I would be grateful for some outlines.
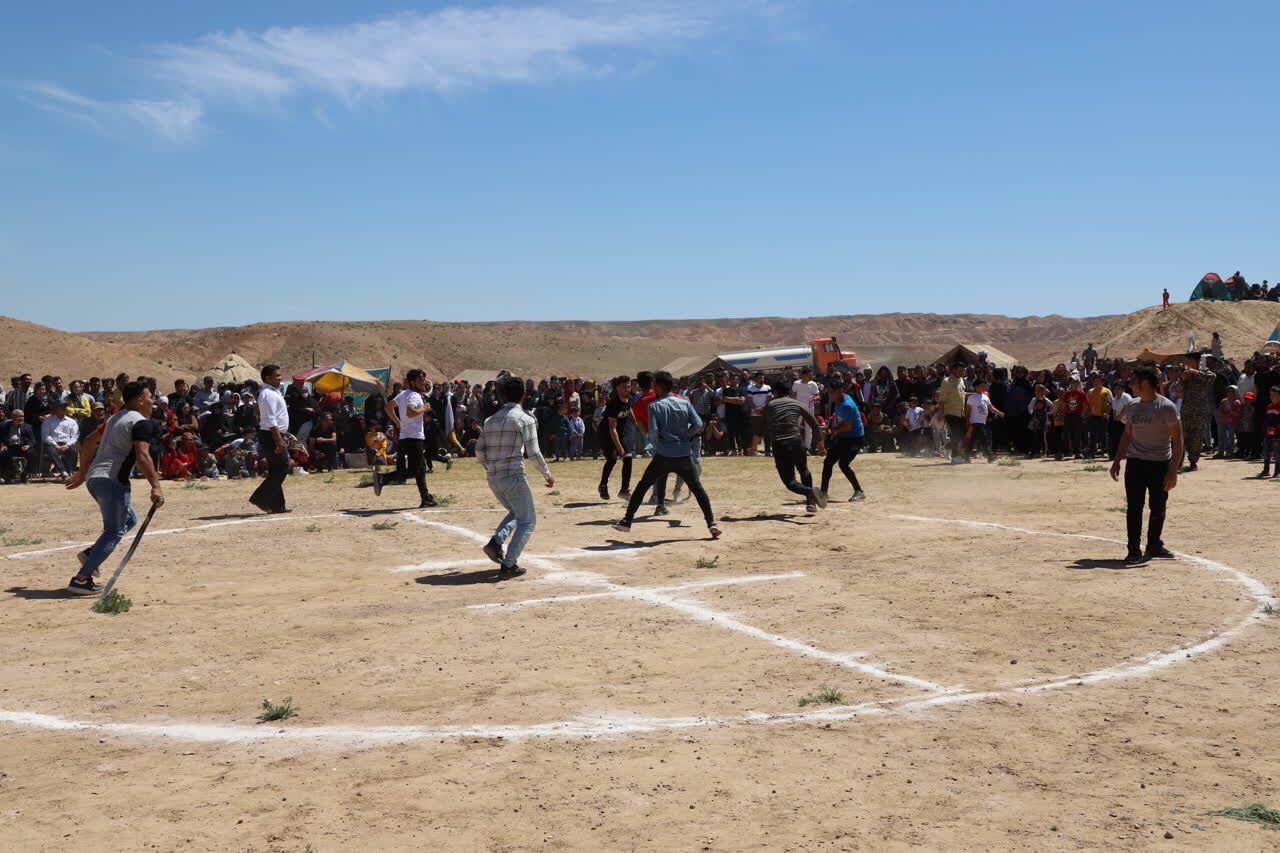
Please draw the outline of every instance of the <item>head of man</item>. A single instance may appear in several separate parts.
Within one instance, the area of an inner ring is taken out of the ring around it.
[[[839,402],[844,398],[846,386],[844,378],[838,374],[831,377],[827,384],[826,390],[830,399],[834,402]]]
[[[1142,367],[1134,370],[1132,385],[1135,391],[1144,401],[1149,401],[1154,398],[1158,391],[1159,385],[1159,377],[1155,370],[1149,367]]]
[[[264,383],[273,387],[278,388],[282,380],[282,374],[279,365],[273,364],[267,364],[261,369],[260,376]]]
[[[813,369],[806,367],[801,370],[800,375],[801,381],[808,383],[813,380]]]
[[[25,422],[25,413],[23,409],[19,408],[15,408],[11,415],[11,422],[13,425],[20,426]]]
[[[122,393],[123,404],[126,408],[136,411],[146,417],[150,417],[154,408],[152,395],[149,388],[141,382],[128,382],[123,386]]]
[[[654,374],[649,371],[641,371],[635,378],[635,382],[641,392],[646,394],[651,388],[654,381]]]
[[[420,393],[427,391],[427,378],[424,370],[415,368],[410,370],[406,373],[405,382],[406,387]]]
[[[770,385],[774,398],[782,398],[790,395],[790,389],[786,382],[778,381],[773,383]]]
[[[61,418],[66,416],[67,403],[61,400],[56,400],[51,407],[51,414],[57,417]]]
[[[88,390],[93,393],[97,393],[101,387],[101,378],[94,376],[96,377],[91,377],[88,383]]]
[[[962,378],[967,367],[966,363],[962,361],[954,361],[951,366],[950,369],[952,376],[958,379]]]
[[[666,371],[659,371],[653,375],[653,387],[656,394],[660,396],[670,393],[675,385],[674,380],[671,374]]]
[[[202,381],[204,389],[208,391],[212,390],[214,385],[214,381],[212,377],[208,376],[205,376]]]
[[[23,373],[18,378],[18,385],[24,390],[29,390],[32,386],[32,376],[28,373]]]
[[[509,404],[521,404],[525,398],[526,386],[524,381],[518,377],[510,376],[499,381],[498,388],[499,393],[504,403]]]
[[[105,405],[100,402],[95,402],[91,408],[91,416],[95,418],[102,418],[105,414]]]
[[[753,373],[751,377],[752,383],[758,387],[763,386],[765,377],[764,372],[758,371]]]

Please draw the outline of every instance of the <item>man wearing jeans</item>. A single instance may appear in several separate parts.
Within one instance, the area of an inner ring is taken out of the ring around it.
[[[539,448],[537,422],[521,407],[525,394],[525,383],[517,377],[508,377],[499,381],[499,392],[504,403],[499,411],[486,420],[475,450],[477,460],[485,470],[490,490],[508,512],[483,550],[486,555],[500,566],[495,579],[504,580],[524,574],[526,570],[518,566],[518,559],[536,527],[536,511],[525,472],[524,459],[526,454],[542,475],[548,488],[554,487],[555,480]],[[503,544],[509,542],[504,552]]]
[[[1138,564],[1154,558],[1168,559],[1174,556],[1163,544],[1162,535],[1169,491],[1176,487],[1183,451],[1183,432],[1177,408],[1171,401],[1157,393],[1158,377],[1151,368],[1140,368],[1134,372],[1133,386],[1139,397],[1123,412],[1126,424],[1115,459],[1110,470],[1113,480],[1119,480],[1122,460],[1127,459],[1124,477],[1127,502],[1128,549],[1125,564]],[[1149,494],[1150,511],[1146,553],[1140,549],[1143,508]]]
[[[151,485],[150,498],[156,507],[164,503],[161,486],[149,452],[156,425],[151,418],[153,403],[149,389],[141,383],[131,382],[125,385],[122,394],[123,409],[108,420],[101,429],[86,439],[83,450],[84,465],[66,484],[67,489],[74,489],[83,482],[99,506],[103,521],[103,531],[95,543],[87,550],[80,552],[81,569],[68,585],[68,592],[79,595],[98,594],[102,588],[92,580],[102,564],[137,521],[130,499],[130,476],[135,464]]]
[[[710,501],[701,483],[693,458],[692,440],[702,430],[702,422],[688,400],[671,394],[675,382],[669,372],[661,371],[654,375],[652,384],[657,397],[648,406],[649,435],[654,447],[654,455],[632,495],[624,518],[613,526],[615,530],[629,533],[634,516],[648,491],[666,475],[674,473],[683,479],[698,503],[713,539],[720,537],[721,531],[715,523]]]

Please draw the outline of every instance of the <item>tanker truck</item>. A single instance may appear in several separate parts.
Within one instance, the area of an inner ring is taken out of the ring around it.
[[[851,370],[857,367],[857,353],[842,351],[834,337],[815,339],[807,345],[724,353],[717,357],[749,375],[758,371],[768,374],[781,374],[789,370],[799,372],[807,366],[817,374],[824,374],[836,370]]]

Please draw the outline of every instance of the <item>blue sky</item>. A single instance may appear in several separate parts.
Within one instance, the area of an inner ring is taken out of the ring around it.
[[[1163,285],[1183,299],[1204,271],[1280,279],[1277,233],[1279,115],[1275,109],[1280,4],[1256,2],[823,2],[819,0],[583,0],[502,5],[303,1],[194,3],[127,1],[9,5],[0,33],[0,269],[10,297],[0,312],[69,330],[196,327],[291,319],[632,319],[917,311],[1079,315],[1128,311],[1157,301]]]

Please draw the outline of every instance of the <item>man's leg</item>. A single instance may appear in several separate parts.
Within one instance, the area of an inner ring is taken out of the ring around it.
[[[670,457],[654,456],[647,466],[638,484],[631,495],[624,518],[624,522],[631,522],[648,492],[660,478],[669,472],[668,463]]]
[[[1166,463],[1150,463],[1147,472],[1146,489],[1149,493],[1150,510],[1148,524],[1147,549],[1148,554],[1161,550],[1163,546],[1162,534],[1165,521],[1169,494],[1164,487],[1164,481],[1167,470]]]
[[[407,476],[412,476],[418,489],[420,502],[427,502],[431,497],[426,481],[425,462],[425,443],[424,439],[405,438],[400,441],[400,454],[405,457],[405,471]]]
[[[277,452],[274,441],[260,442],[260,452],[268,461],[268,474],[250,497],[250,502],[267,512],[280,512],[286,508],[283,487],[284,480],[288,473],[289,459],[287,452]]]
[[[1143,471],[1143,460],[1130,459],[1126,461],[1124,480],[1126,496],[1126,514],[1128,550],[1131,555],[1141,551],[1141,537],[1143,510],[1147,491],[1147,480]]]
[[[693,494],[703,514],[705,522],[709,528],[715,528],[715,521],[709,497],[701,483],[692,458],[686,457],[670,458],[669,463],[673,471],[685,481],[691,494]],[[720,535],[713,531],[713,535]]]
[[[510,536],[510,544],[506,547],[501,565],[504,570],[518,565],[518,560],[536,527],[536,515],[534,502],[525,474],[516,475],[490,480],[490,486],[495,496],[508,511],[508,515],[495,533],[495,539],[502,545]]]
[[[803,447],[792,442],[774,444],[774,457],[775,467],[782,484],[790,491],[805,497],[807,501],[812,502],[815,496],[811,487],[811,479],[808,475],[807,468],[804,462]],[[795,479],[796,470],[803,470],[805,478],[808,482],[803,486]]]
[[[1194,418],[1186,422],[1186,454],[1190,468],[1196,468],[1203,448],[1203,428],[1198,424],[1193,424]]]
[[[87,481],[86,487],[99,506],[103,522],[103,531],[95,542],[87,551],[87,557],[76,577],[87,579],[92,576],[109,556],[127,533],[137,522],[136,516],[131,507],[129,490],[118,481],[105,478],[95,478]]]
[[[600,481],[600,488],[607,489],[611,474],[618,461],[617,448],[606,442],[602,449],[605,457],[605,461],[602,470]]]
[[[965,432],[965,421],[963,417],[958,416],[946,415],[945,418],[949,434],[949,446],[950,454],[953,459],[959,459],[962,453],[961,447]]]

